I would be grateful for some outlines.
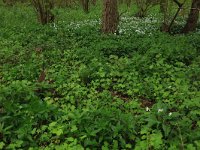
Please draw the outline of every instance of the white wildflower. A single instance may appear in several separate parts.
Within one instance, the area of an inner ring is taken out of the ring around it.
[[[119,31],[119,33],[120,35],[123,31],[121,28]]]
[[[57,30],[57,26],[54,22],[53,24],[53,28],[56,30]]]
[[[170,117],[172,114],[172,112],[170,112],[169,115]]]
[[[151,110],[150,109],[149,107],[146,107],[146,110],[147,112]]]
[[[163,112],[163,109],[158,109],[158,113],[161,112]]]

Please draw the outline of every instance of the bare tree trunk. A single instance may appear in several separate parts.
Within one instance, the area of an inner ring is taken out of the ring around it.
[[[170,33],[171,31],[172,25],[173,25],[175,21],[178,16],[178,15],[182,9],[184,4],[185,4],[186,0],[183,1],[182,3],[177,0],[173,0],[173,2],[175,2],[178,6],[177,12],[176,13],[171,21],[170,25],[169,25],[167,30],[166,31]]]
[[[114,33],[118,30],[117,29],[119,22],[119,16],[118,7],[117,0],[104,0],[103,5],[103,9],[102,26],[102,32],[105,33]]]
[[[83,9],[85,13],[89,13],[89,0],[81,0],[81,2]]]
[[[169,14],[167,13],[169,13],[168,9],[169,5],[168,4],[168,0],[160,0],[160,10],[163,15],[163,21],[161,27],[161,31],[164,32],[168,32],[169,24]]]
[[[97,0],[92,0],[91,2],[93,6],[96,6]]]
[[[199,16],[200,6],[200,0],[193,0],[192,3],[192,4],[189,16],[188,17],[187,22],[182,31],[182,33],[188,33],[194,31],[195,31],[195,30],[197,26]]]
[[[130,8],[131,4],[131,0],[126,0],[127,7]]]
[[[54,7],[54,1],[52,0],[44,1],[46,0],[32,0],[32,2],[36,10],[38,19],[39,22],[44,25],[48,23],[53,22],[55,18],[51,11]]]

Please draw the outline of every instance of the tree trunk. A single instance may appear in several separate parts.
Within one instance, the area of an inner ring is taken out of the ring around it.
[[[96,6],[97,0],[92,0],[91,2],[93,6]]]
[[[161,27],[161,31],[164,32],[168,32],[169,24],[169,16],[168,11],[169,13],[168,8],[168,0],[160,0],[160,10],[163,15],[163,21]]]
[[[104,0],[103,5],[103,9],[102,26],[102,32],[105,33],[114,33],[118,30],[117,29],[119,22],[119,16],[118,7],[117,0]]]
[[[46,0],[32,0],[32,2],[36,10],[38,19],[39,22],[44,25],[49,23],[54,22],[54,18],[55,18],[51,11],[54,7],[54,1],[52,0],[44,1]]]
[[[189,16],[188,17],[187,22],[182,31],[182,33],[188,33],[196,30],[197,25],[199,16],[200,6],[200,0],[193,0],[192,3],[192,4]]]
[[[89,0],[81,0],[81,2],[83,9],[85,13],[89,13]]]
[[[131,4],[131,0],[126,0],[127,7],[130,8]]]

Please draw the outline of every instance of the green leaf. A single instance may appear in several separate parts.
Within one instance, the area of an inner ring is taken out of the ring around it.
[[[2,148],[6,145],[5,144],[4,142],[0,142],[0,149],[4,149]]]
[[[165,137],[167,137],[169,135],[171,128],[163,123],[162,126],[162,127],[164,131]]]

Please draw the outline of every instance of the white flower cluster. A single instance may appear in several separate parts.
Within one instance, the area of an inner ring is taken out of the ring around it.
[[[156,25],[159,21],[154,17],[150,16],[143,19],[139,19],[135,17],[122,17],[120,18],[120,22],[118,28],[119,34],[132,34],[133,30],[134,31],[139,34],[145,34],[151,32],[152,32],[158,29],[156,26]],[[86,19],[88,20],[80,21],[74,21],[69,23],[64,21],[60,21],[57,25],[55,22],[52,26],[56,31],[60,25],[64,25],[66,28],[71,29],[78,29],[82,27],[89,26],[99,26],[101,23],[101,19]]]
[[[124,34],[128,33],[132,33],[129,31],[134,31],[139,34],[147,34],[145,33],[151,34],[151,32],[158,30],[158,28],[159,20],[152,16],[150,16],[142,19],[134,17],[123,17],[122,16],[121,21],[119,25],[119,30],[120,32],[118,33],[124,33]]]
[[[100,19],[96,20],[88,20],[90,19],[87,20],[75,22],[71,22],[70,25],[69,23],[67,27],[76,29],[81,27],[88,26],[95,26],[100,24]]]
[[[163,108],[159,108],[157,112],[160,113],[164,111],[164,109]],[[145,108],[146,112],[150,112],[151,111],[149,107],[147,107]],[[172,112],[170,112],[169,111],[168,116],[172,116]]]
[[[138,34],[144,35],[145,34],[151,35],[154,32],[159,30],[161,21],[161,18],[157,16],[149,15],[149,16],[144,18],[130,17],[127,15],[128,16],[124,16],[120,17],[120,22],[118,28],[119,34],[133,34],[133,30],[134,31]],[[100,18],[98,19],[89,19],[81,21],[74,21],[69,23],[64,21],[60,21],[57,25],[56,23],[53,24],[53,28],[57,30],[58,28],[58,24],[61,24],[65,26],[66,28],[71,29],[78,29],[82,27],[89,26],[98,26],[101,24],[101,20]],[[182,19],[175,22],[175,24],[185,24],[185,20]],[[200,29],[197,29],[197,33],[200,33]]]
[[[163,112],[163,109],[158,109],[158,113]]]

